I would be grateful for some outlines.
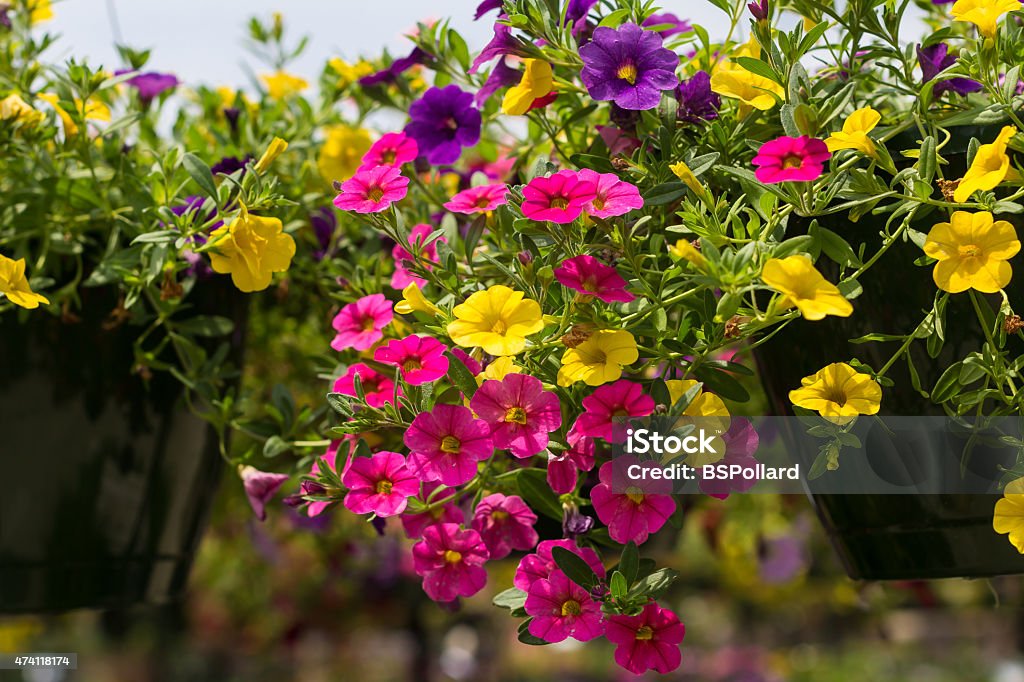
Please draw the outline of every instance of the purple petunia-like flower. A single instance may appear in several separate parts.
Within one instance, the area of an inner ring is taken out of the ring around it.
[[[926,47],[918,46],[917,51],[919,63],[923,74],[922,82],[927,83],[935,79],[938,74],[956,63],[957,59],[956,55],[949,54],[949,46],[942,42]],[[933,91],[934,97],[939,97],[946,92],[953,92],[964,95],[981,90],[983,86],[975,80],[963,77],[954,77],[935,84]]]
[[[657,33],[645,30],[635,24],[625,24],[617,29],[602,27],[595,29],[592,41],[579,50],[584,63],[581,77],[591,96],[596,100],[613,102],[624,109],[637,110],[652,109],[658,105],[662,91],[674,89],[680,82],[674,73],[680,61],[676,54],[662,46],[662,37]]]
[[[478,6],[475,12],[474,21],[478,20],[487,13],[495,9],[501,9],[503,4],[502,0],[483,0]]]
[[[459,159],[463,147],[472,147],[479,141],[482,122],[480,111],[472,106],[474,96],[455,85],[449,85],[443,88],[433,87],[426,91],[422,97],[411,105],[409,112],[411,120],[404,131],[417,142],[421,154],[432,164],[450,164]]]
[[[721,105],[721,99],[719,95],[712,91],[710,84],[710,75],[704,71],[697,71],[692,77],[681,82],[674,92],[678,101],[677,118],[682,121],[692,124],[718,119],[718,110]]]
[[[693,31],[692,24],[687,20],[681,19],[672,13],[667,12],[663,13],[650,15],[642,24],[644,27],[663,26],[668,26],[657,31],[665,38],[675,35],[689,33]]]
[[[412,51],[409,55],[395,60],[387,67],[379,71],[359,79],[359,85],[366,87],[394,81],[400,75],[411,68],[416,65],[422,64],[430,59],[430,55],[417,46]]]
[[[522,76],[520,71],[507,65],[506,59],[503,55],[496,63],[493,69],[484,84],[478,91],[474,98],[475,106],[482,107],[486,102],[497,90],[515,85],[519,82]]]
[[[468,70],[468,74],[474,74],[486,63],[500,56],[508,55],[525,56],[524,46],[522,41],[512,35],[510,26],[496,21],[493,27],[494,34],[492,38],[475,59]],[[500,18],[506,18],[503,14]]]
[[[164,92],[178,86],[180,82],[175,75],[155,72],[144,72],[133,77],[124,82],[136,89],[143,104],[147,105]],[[131,72],[130,69],[115,71],[115,77]]]

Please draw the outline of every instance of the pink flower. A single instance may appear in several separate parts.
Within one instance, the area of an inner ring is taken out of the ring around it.
[[[560,495],[574,491],[578,481],[578,471],[590,471],[595,463],[595,452],[596,448],[593,439],[583,435],[578,431],[578,420],[569,431],[567,435],[567,442],[570,447],[557,456],[553,455],[549,458],[547,472],[547,480],[553,491]]]
[[[402,514],[401,521],[408,539],[421,539],[424,530],[429,526],[446,523],[457,524],[462,524],[466,518],[461,508],[452,502],[448,502],[430,510],[416,514]],[[434,490],[441,486],[441,482],[434,481],[423,483],[420,499],[426,501]],[[442,500],[450,496],[442,491],[437,499]]]
[[[734,418],[729,429],[722,437],[726,450],[725,455],[714,465],[739,465],[745,468],[754,468],[759,462],[753,455],[757,450],[759,443],[759,436],[749,420]],[[731,491],[746,492],[758,482],[756,478],[747,479],[742,477],[728,478],[705,478],[703,467],[698,469],[699,479],[698,486],[703,493],[718,499],[726,499]]]
[[[573,540],[564,539],[560,540],[544,540],[537,547],[536,553],[532,553],[523,557],[518,566],[513,581],[514,586],[527,592],[536,581],[549,578],[553,572],[558,568],[553,558],[553,548],[560,547],[569,550],[581,557],[590,567],[598,577],[603,579],[606,574],[605,569],[601,562],[600,558],[594,550],[588,547],[582,548],[578,547]]]
[[[399,367],[403,378],[409,385],[420,385],[438,380],[448,372],[449,360],[444,354],[447,348],[434,338],[411,335],[402,339],[392,340],[375,350],[374,359],[379,362]]]
[[[651,533],[656,533],[676,510],[676,503],[671,495],[671,482],[662,480],[645,481],[645,490],[630,486],[624,475],[613,483],[613,462],[606,462],[599,470],[600,483],[591,490],[591,502],[600,521],[608,526],[609,535],[614,541],[624,544],[632,541],[639,545],[645,542]],[[659,468],[655,462],[639,462],[628,456],[617,457],[614,464],[617,471],[625,472],[632,463],[645,468]],[[616,494],[615,489],[628,491]],[[651,489],[660,491],[652,494]]]
[[[418,154],[418,146],[415,140],[409,137],[403,132],[392,132],[384,135],[374,143],[363,157],[359,171],[368,171],[378,166],[389,166],[396,167],[415,160]]]
[[[824,173],[824,165],[832,157],[825,142],[819,139],[803,136],[796,138],[783,136],[763,144],[752,162],[757,168],[755,175],[758,181],[767,184],[775,184],[790,181],[810,182],[816,179]]]
[[[333,320],[333,328],[338,332],[330,346],[339,352],[350,348],[360,351],[367,350],[383,337],[382,329],[392,322],[393,316],[392,304],[380,293],[368,295],[343,307]]]
[[[500,381],[488,380],[483,383],[472,398],[470,405],[473,411],[489,425],[494,447],[498,449],[508,449],[514,457],[524,458],[536,455],[548,447],[549,433],[558,429],[562,422],[559,399],[555,393],[544,390],[542,382],[533,376],[522,374],[509,374]]]
[[[494,560],[506,557],[514,550],[529,550],[535,547],[539,538],[534,526],[537,521],[537,516],[520,497],[496,493],[485,497],[477,505],[472,523],[472,527],[479,532],[489,552],[490,558]]]
[[[494,210],[498,207],[507,203],[507,198],[509,191],[505,184],[499,183],[472,187],[456,194],[450,201],[444,204],[445,208],[451,212],[465,214],[486,213]]]
[[[335,381],[333,388],[334,392],[349,396],[356,397],[355,378],[358,374],[366,403],[369,407],[380,408],[386,403],[392,402],[395,395],[395,384],[390,378],[380,373],[363,363],[357,363],[348,367],[346,373]],[[402,397],[402,389],[398,387],[398,396]]]
[[[597,194],[585,208],[588,214],[601,218],[605,218],[623,215],[633,210],[642,208],[644,204],[637,187],[632,184],[621,180],[617,175],[610,173],[598,173],[590,169],[581,169],[579,173],[579,178],[595,185]]]
[[[258,470],[250,466],[241,467],[240,473],[247,498],[258,520],[262,521],[266,520],[266,505],[289,478],[286,474],[269,473]]]
[[[564,286],[589,296],[594,296],[605,302],[629,302],[635,299],[634,295],[625,290],[627,283],[618,273],[615,268],[607,265],[588,255],[581,255],[564,261],[554,271],[555,278]]]
[[[641,385],[625,379],[621,379],[613,383],[602,385],[582,401],[583,411],[575,425],[582,435],[594,438],[602,438],[610,442],[625,442],[623,423],[616,424],[613,420],[617,418],[649,416],[655,407],[654,399],[645,394]]]
[[[469,597],[480,591],[486,585],[487,573],[483,566],[489,557],[488,552],[479,534],[474,530],[462,529],[456,524],[445,523],[424,528],[421,541],[413,547],[414,572],[423,577],[423,589],[432,600],[443,602],[451,601],[460,596]]]
[[[387,209],[391,204],[404,198],[408,190],[409,178],[402,176],[400,168],[391,166],[377,166],[369,170],[360,170],[351,178],[341,184],[341,193],[332,201],[338,209],[364,214],[380,212]]]
[[[685,627],[674,612],[651,602],[644,606],[643,612],[638,616],[613,615],[608,618],[605,634],[608,640],[617,646],[614,656],[616,663],[628,671],[638,675],[652,669],[663,675],[678,668],[681,663],[680,644],[685,636]]]
[[[404,435],[404,443],[410,449],[409,466],[424,481],[440,480],[444,484],[450,486],[461,485],[471,480],[477,473],[477,463],[490,457],[494,450],[486,422],[474,418],[470,409],[460,405],[438,404],[432,411],[418,414]]]
[[[426,224],[418,224],[411,231],[409,238],[409,244],[413,246],[420,245],[420,258],[417,259],[411,251],[401,244],[396,244],[392,250],[392,256],[395,262],[395,268],[391,280],[391,286],[396,289],[401,290],[414,282],[421,288],[426,285],[426,281],[415,275],[406,268],[406,263],[417,263],[429,272],[437,262],[437,242],[446,241],[443,236],[434,240],[424,246],[425,241],[433,231],[432,227]]]
[[[547,177],[537,176],[523,188],[524,201],[521,208],[524,216],[535,221],[548,221],[560,224],[570,223],[580,216],[583,210],[596,196],[596,187],[594,183],[582,180],[577,173],[569,170],[564,170]]]
[[[451,353],[462,362],[473,376],[478,375],[483,369],[480,363],[462,349],[458,347],[451,349]]]
[[[344,506],[354,513],[359,514],[374,513],[380,517],[388,517],[402,513],[407,506],[408,498],[419,493],[419,481],[408,469],[405,458],[399,453],[380,451],[369,457],[355,457],[342,478],[342,482],[349,490],[344,500]]]
[[[336,470],[336,460],[339,449],[344,440],[340,439],[331,442],[323,456],[315,460],[311,468],[310,475],[316,477],[320,472],[320,467],[325,466],[332,470]],[[332,503],[328,501],[321,501],[317,502],[308,502],[307,513],[309,517],[315,517],[323,513]]]
[[[552,643],[560,642],[570,637],[582,642],[591,640],[602,635],[605,629],[600,603],[593,599],[586,589],[570,581],[563,572],[555,570],[549,578],[537,580],[530,586],[525,603],[525,611],[533,617],[528,627],[531,635]]]

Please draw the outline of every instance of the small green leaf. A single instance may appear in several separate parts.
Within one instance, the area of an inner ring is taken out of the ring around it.
[[[558,566],[570,580],[587,590],[591,589],[598,584],[598,577],[584,559],[577,554],[563,547],[554,547],[552,551],[552,557]]]
[[[183,159],[183,164],[186,170],[192,178],[207,195],[211,197],[216,201],[217,197],[217,191],[213,176],[210,168],[204,161],[194,154],[190,153],[186,153]]]

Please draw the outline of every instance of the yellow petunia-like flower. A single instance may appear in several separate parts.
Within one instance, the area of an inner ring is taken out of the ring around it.
[[[86,121],[90,120],[107,122],[111,121],[111,113],[107,105],[102,102],[91,100],[84,104],[80,99],[75,99],[74,103],[79,117]],[[60,118],[67,138],[77,134],[79,130],[78,126],[71,114],[60,105],[60,97],[54,93],[38,93],[38,97],[52,106]]]
[[[958,210],[951,216],[951,222],[936,224],[928,234],[924,246],[924,253],[938,261],[933,271],[933,278],[938,288],[951,293],[959,293],[971,289],[986,293],[994,293],[1005,287],[1011,280],[1013,270],[1007,261],[1020,251],[1021,246],[1013,226],[1008,221],[994,221],[993,215],[988,212],[973,213]]]
[[[1004,496],[996,502],[993,517],[993,530],[1000,534],[1008,534],[1010,542],[1020,553],[1024,555],[1024,478],[1019,478],[1006,485],[1004,492]]]
[[[520,353],[526,346],[526,337],[542,330],[544,326],[540,305],[535,301],[525,298],[523,293],[502,285],[495,285],[484,291],[475,292],[464,302],[453,309],[455,320],[448,325],[447,330],[449,335],[456,344],[463,347],[480,347],[487,353],[497,356],[511,356]]]
[[[669,253],[674,257],[681,260],[686,260],[700,270],[705,270],[707,266],[707,260],[699,250],[687,239],[680,239],[675,244],[668,247]]]
[[[957,0],[951,9],[951,13],[956,21],[974,23],[985,38],[994,38],[997,32],[998,22],[1003,15],[1010,11],[1022,9],[1019,0]]]
[[[684,411],[684,415],[692,417],[730,417],[730,412],[720,397],[712,393],[700,390]],[[695,380],[666,380],[665,382],[673,405],[681,399],[684,394],[699,383]]]
[[[267,88],[268,94],[272,99],[281,100],[297,94],[303,91],[309,87],[309,83],[304,79],[298,76],[280,70],[272,74],[265,74],[260,77]]]
[[[475,377],[479,386],[486,380],[495,380],[500,381],[510,374],[518,374],[522,373],[522,368],[515,364],[513,357],[507,356],[503,356],[497,358],[486,366],[486,368]]]
[[[639,353],[634,337],[630,332],[623,330],[600,330],[593,333],[584,341],[575,347],[567,349],[562,358],[562,365],[558,373],[557,382],[559,386],[568,386],[583,380],[588,386],[597,386],[619,379],[622,373],[623,366],[630,365],[638,359]]]
[[[681,181],[689,187],[693,191],[700,196],[706,195],[706,190],[685,162],[681,161],[669,166],[670,171]]]
[[[4,294],[10,302],[18,306],[28,309],[35,309],[41,304],[49,304],[49,300],[45,297],[32,291],[29,283],[25,275],[26,264],[24,259],[14,260],[0,254],[0,294]]]
[[[29,19],[31,24],[35,24],[41,22],[50,20],[54,18],[50,0],[28,0],[26,4],[29,11]]]
[[[231,273],[233,283],[240,291],[248,293],[266,289],[271,283],[272,273],[287,271],[297,248],[292,237],[283,232],[282,222],[278,219],[251,215],[243,204],[238,215],[228,224],[217,229],[211,234],[210,243],[213,248],[209,253],[213,270],[221,274]]]
[[[339,57],[333,57],[328,62],[328,66],[339,76],[338,87],[343,87],[352,84],[361,78],[369,75],[375,72],[373,65],[363,59],[353,64],[352,64]]]
[[[502,112],[508,115],[521,115],[526,114],[535,100],[549,94],[553,88],[553,73],[550,64],[542,60],[532,59],[525,59],[525,70],[519,84],[509,89],[502,102]]]
[[[279,137],[274,137],[263,154],[255,165],[256,172],[261,174],[267,171],[277,157],[285,151],[286,151],[289,145],[287,141]]]
[[[17,93],[13,93],[0,100],[0,120],[20,123],[25,127],[34,127],[43,121],[45,117],[43,113],[38,111],[26,102]]]
[[[847,317],[852,314],[853,308],[849,301],[842,295],[836,286],[826,280],[815,267],[808,257],[800,254],[781,259],[771,259],[765,263],[762,274],[763,281],[769,286],[782,294],[781,308],[796,306],[806,320],[820,320],[829,315]]]
[[[870,375],[858,372],[847,363],[833,363],[801,381],[802,387],[789,392],[789,398],[792,404],[809,410],[816,411],[824,417],[851,417],[859,415],[874,415],[879,411],[882,394],[881,387]]]
[[[361,163],[362,158],[370,148],[373,142],[369,132],[361,128],[356,128],[345,125],[335,125],[326,128],[326,139],[320,150],[317,161],[318,170],[323,178],[329,183],[346,180],[355,174]]]
[[[717,68],[711,78],[711,88],[715,93],[727,97],[740,100],[743,105],[765,111],[773,109],[784,96],[785,92],[782,87],[770,79],[753,73],[733,63]]]
[[[394,311],[400,314],[410,314],[414,312],[422,312],[431,316],[435,316],[440,313],[440,309],[425,298],[419,286],[416,282],[412,282],[402,290],[403,299],[394,305]]]
[[[850,149],[859,151],[870,156],[875,156],[877,152],[874,141],[867,134],[874,129],[881,120],[881,114],[869,106],[853,112],[844,122],[842,130],[833,134],[825,140],[828,150],[833,153],[840,150]]]
[[[1017,179],[1018,173],[1010,166],[1010,159],[1007,153],[1008,142],[1017,134],[1017,129],[1012,126],[1004,126],[994,143],[980,146],[970,168],[961,180],[954,193],[954,201],[958,203],[964,203],[978,190],[990,190],[1007,180]]]

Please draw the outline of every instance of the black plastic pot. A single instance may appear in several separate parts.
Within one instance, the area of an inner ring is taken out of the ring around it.
[[[40,311],[0,316],[0,480],[0,613],[60,611],[77,608],[120,608],[139,603],[166,603],[182,594],[219,479],[221,465],[216,434],[182,405],[182,385],[165,373],[155,373],[148,386],[133,369],[132,343],[140,329],[127,324],[104,330],[104,321],[118,302],[113,291],[104,289],[86,289],[79,322],[69,323]],[[190,297],[197,313],[223,315],[237,322],[231,341],[233,362],[240,362],[246,315],[245,301],[224,277],[197,287]]]
[[[990,494],[900,495],[811,495],[815,508],[850,577],[861,579],[927,579],[1024,573],[1024,559],[1005,538],[992,530],[992,514],[998,495]],[[893,343],[849,344],[848,340],[874,332],[904,334],[912,331],[932,306],[936,290],[929,269],[912,265],[923,253],[911,242],[895,244],[860,282],[864,293],[854,301],[855,314],[848,318],[829,317],[820,322],[796,321],[755,352],[761,376],[775,415],[792,414],[788,391],[798,387],[802,378],[831,363],[855,357],[877,369],[894,353]],[[951,295],[946,313],[946,343],[938,358],[930,358],[921,343],[913,345],[912,356],[924,387],[931,388],[947,366],[982,348],[985,340],[967,295]],[[942,408],[913,390],[905,361],[898,361],[887,375],[896,385],[883,389],[882,414],[910,416],[943,414]],[[819,218],[819,223],[845,237],[855,247],[864,241],[877,249],[883,224],[869,215],[854,223],[841,215]],[[972,135],[987,143],[998,133],[999,125],[959,130],[943,154],[951,163],[946,177],[960,177],[966,166],[965,150]],[[1017,272],[1008,289],[1010,300],[1024,300],[1024,273]],[[925,232],[946,218],[936,212],[914,227]],[[807,230],[808,220],[791,219],[787,237]],[[818,263],[830,281],[836,282],[838,274],[824,259]],[[918,147],[911,143],[890,149]]]

